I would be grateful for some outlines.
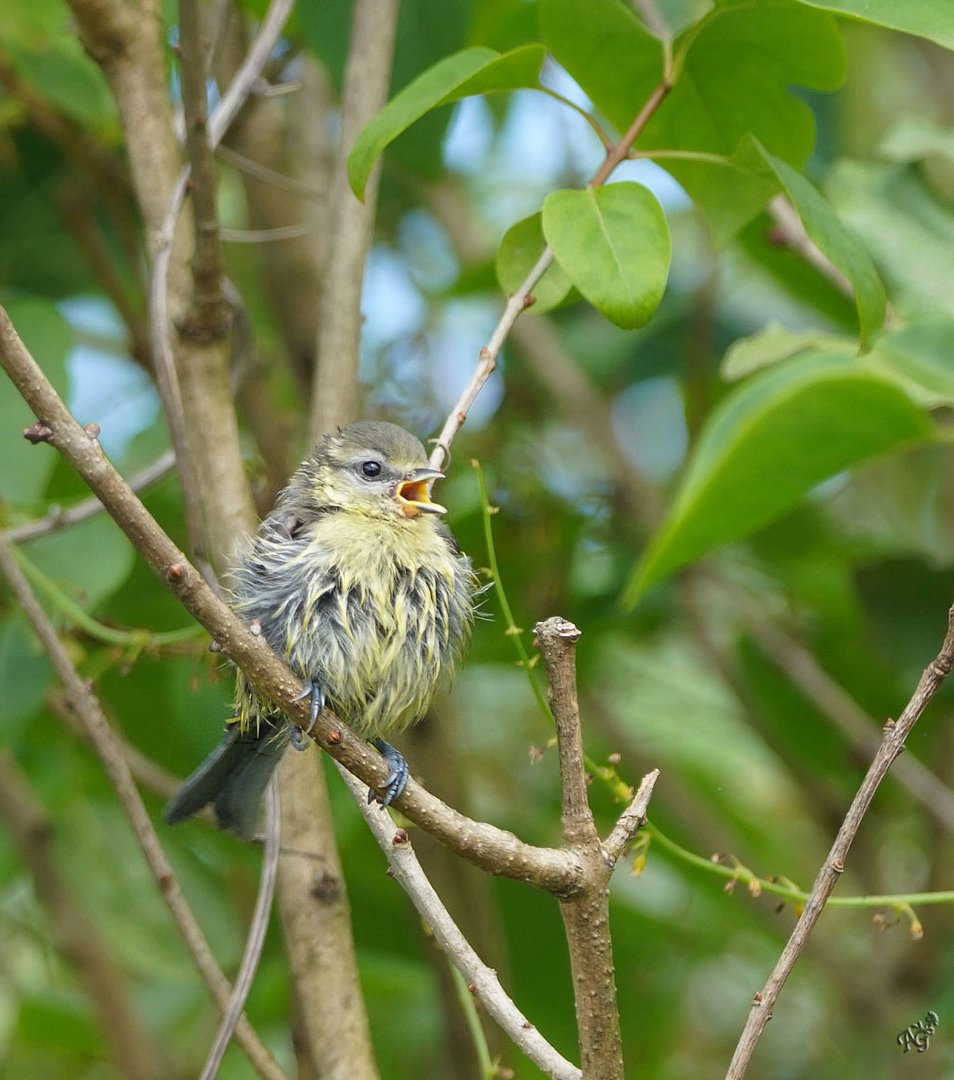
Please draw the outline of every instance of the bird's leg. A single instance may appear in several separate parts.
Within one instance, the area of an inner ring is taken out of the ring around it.
[[[408,765],[403,755],[395,748],[384,740],[376,737],[372,743],[380,752],[389,766],[389,773],[382,786],[380,793],[369,790],[368,799],[369,803],[376,801],[380,803],[382,807],[387,807],[405,791],[410,775]]]
[[[306,730],[299,725],[294,723],[289,732],[289,740],[293,748],[299,751],[307,749],[308,741],[305,737],[312,731],[319,715],[325,706],[326,700],[322,687],[315,681],[311,680],[306,685],[304,689],[294,700],[298,701],[310,697],[310,722]]]

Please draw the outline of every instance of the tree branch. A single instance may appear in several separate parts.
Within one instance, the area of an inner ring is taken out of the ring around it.
[[[614,865],[602,848],[587,798],[575,670],[575,646],[581,632],[568,621],[556,617],[537,624],[534,631],[548,672],[550,705],[556,724],[563,799],[562,825],[564,849],[574,851],[584,866],[582,887],[572,896],[561,898],[560,905],[570,954],[583,1080],[623,1080],[623,1062],[609,920],[609,879]]]
[[[0,530],[0,542],[17,543],[27,542],[82,522],[103,511],[103,505],[97,497],[91,496],[67,508],[55,507],[43,518]],[[136,493],[143,491],[169,474],[175,468],[175,458],[173,450],[167,450],[152,463],[133,475],[128,482],[130,489]]]
[[[316,362],[312,391],[309,426],[311,443],[336,425],[350,422],[357,417],[357,375],[360,351],[361,311],[361,292],[368,252],[372,244],[380,161],[372,173],[363,203],[352,193],[347,174],[347,153],[360,131],[385,104],[390,80],[398,6],[397,0],[356,0],[353,10],[350,43],[343,90],[340,149],[335,165],[330,200],[330,235],[321,297]]]
[[[0,571],[6,578],[65,688],[70,703],[113,786],[163,898],[201,974],[223,1014],[229,1007],[231,988],[217,964],[200,928],[183,896],[173,869],[166,857],[137,790],[121,747],[115,738],[96,697],[84,684],[61,643],[52,624],[39,604],[8,547],[0,542]],[[243,1017],[236,1030],[236,1037],[256,1071],[265,1080],[284,1080],[284,1074],[247,1020]]]
[[[482,961],[453,920],[422,869],[405,830],[395,827],[391,818],[376,806],[368,804],[363,786],[349,773],[338,766],[339,770],[368,826],[389,863],[389,873],[407,893],[428,930],[432,933],[449,961],[457,968],[486,1009],[520,1050],[548,1076],[565,1080],[580,1080],[580,1070],[556,1051],[519,1010],[500,985],[497,973]]]
[[[522,312],[533,304],[532,291],[553,261],[554,256],[550,247],[546,246],[535,264],[515,294],[509,298],[502,315],[487,343],[479,352],[477,365],[471,380],[450,412],[435,443],[429,462],[433,468],[441,468],[449,455],[451,444],[465,421],[481,389],[496,369],[499,353],[511,330]],[[608,149],[604,160],[590,181],[588,187],[602,186],[617,166],[627,157],[632,146],[672,88],[668,79],[664,79],[653,91],[618,144]]]
[[[882,743],[849,809],[826,860],[819,871],[806,904],[774,969],[762,990],[756,994],[747,1020],[726,1074],[727,1080],[740,1080],[745,1074],[759,1039],[772,1014],[772,1010],[786,980],[802,952],[845,866],[847,855],[878,787],[894,761],[904,748],[904,742],[932,698],[954,665],[954,606],[948,611],[948,628],[938,655],[924,671],[900,718],[886,723]]]

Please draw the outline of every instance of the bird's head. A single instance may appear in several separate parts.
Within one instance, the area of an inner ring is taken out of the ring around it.
[[[368,517],[406,520],[426,515],[442,515],[446,509],[430,500],[430,486],[435,480],[443,478],[443,473],[428,467],[426,453],[420,441],[399,426],[380,421],[360,421],[325,437],[315,450],[310,463],[312,494],[319,506],[331,507]]]

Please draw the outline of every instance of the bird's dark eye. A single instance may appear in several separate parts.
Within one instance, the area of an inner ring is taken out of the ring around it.
[[[382,466],[380,462],[376,460],[369,460],[362,463],[361,470],[364,476],[368,478],[376,478],[382,473]]]

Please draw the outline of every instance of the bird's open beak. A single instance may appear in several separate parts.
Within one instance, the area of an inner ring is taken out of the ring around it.
[[[430,485],[434,480],[444,479],[444,474],[437,470],[426,468],[417,468],[397,484],[395,495],[406,517],[414,517],[421,513],[446,514],[446,508],[430,500]]]

